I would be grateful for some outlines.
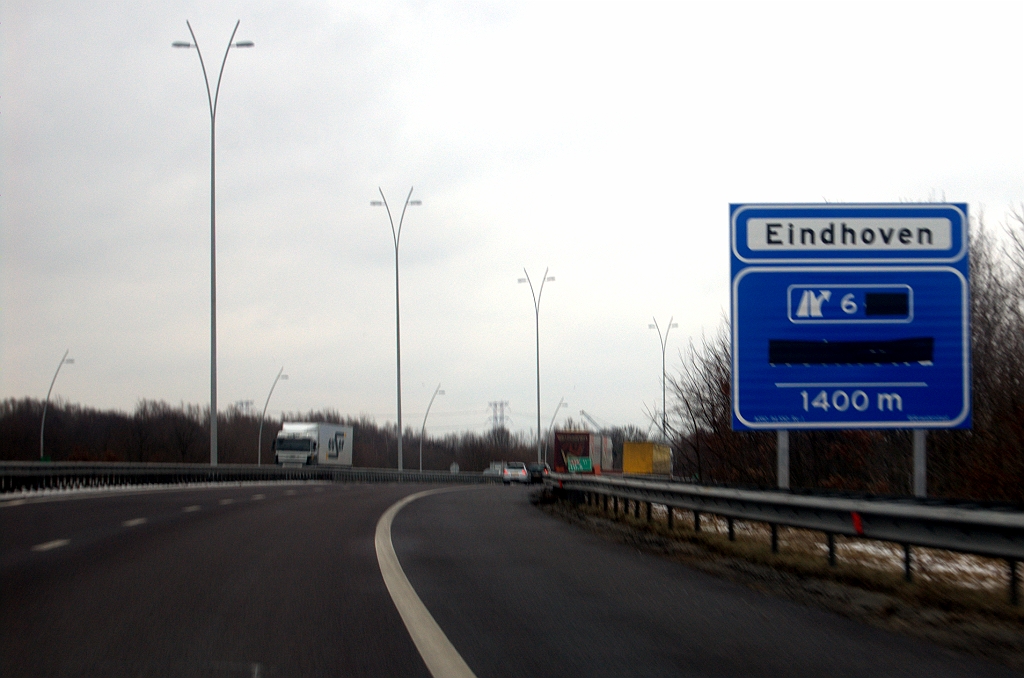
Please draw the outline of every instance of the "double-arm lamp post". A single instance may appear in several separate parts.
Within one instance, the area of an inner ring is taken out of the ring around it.
[[[409,206],[415,206],[423,204],[418,200],[411,200],[412,186],[403,207],[397,230],[394,224],[391,212],[385,197],[381,188],[379,186],[381,201],[371,201],[371,206],[385,206],[393,235],[395,252],[396,306],[396,370],[397,392],[397,455],[398,471],[403,470],[403,450],[402,407],[400,333],[399,273],[399,247],[401,231],[406,211]]]
[[[186,21],[192,41],[176,41],[171,44],[176,48],[196,48],[199,57],[207,92],[211,124],[210,149],[211,167],[210,171],[211,275],[211,387],[210,410],[210,436],[211,444],[210,461],[211,465],[217,465],[217,387],[216,344],[216,233],[215,172],[215,124],[219,90],[228,53],[232,47],[241,48],[253,47],[254,43],[250,41],[234,41],[240,21],[236,22],[219,70],[216,85],[212,92],[204,61],[190,22]]]
[[[668,336],[672,328],[677,328],[679,324],[673,323],[673,319],[671,316],[663,337],[656,319],[654,317],[654,323],[649,325],[649,329],[657,329],[662,351],[662,374],[663,396],[662,421],[662,429],[663,439],[667,439],[666,398],[666,351]]]
[[[549,268],[546,268],[538,290],[534,289],[532,282],[526,269],[524,267],[524,273],[526,277],[518,279],[518,283],[528,283],[530,288],[535,308],[536,348],[536,371],[537,393],[537,458],[538,462],[543,462],[542,453],[541,404],[540,381],[539,346],[539,308],[542,294],[545,282],[555,280],[554,276],[548,277]]]

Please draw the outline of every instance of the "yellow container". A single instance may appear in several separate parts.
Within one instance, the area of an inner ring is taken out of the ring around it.
[[[672,459],[671,450],[668,446],[651,442],[625,442],[623,448],[623,473],[630,474],[656,474],[667,475],[671,473],[671,467]]]

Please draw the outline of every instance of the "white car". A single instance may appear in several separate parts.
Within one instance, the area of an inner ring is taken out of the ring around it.
[[[512,482],[518,482],[526,484],[530,483],[530,476],[524,462],[507,462],[502,472],[502,479],[505,484],[509,484]]]

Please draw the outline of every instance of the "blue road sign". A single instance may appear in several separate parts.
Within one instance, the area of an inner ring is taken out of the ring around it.
[[[971,421],[969,297],[967,243],[967,208],[965,204],[819,205],[768,205],[730,205],[732,237],[732,416],[734,429],[970,428]]]

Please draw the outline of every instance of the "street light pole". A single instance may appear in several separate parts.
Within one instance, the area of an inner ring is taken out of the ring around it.
[[[411,186],[401,214],[398,227],[396,230],[388,204],[381,188],[379,186],[381,201],[371,201],[371,206],[385,206],[393,235],[395,251],[396,305],[396,370],[397,392],[397,425],[398,429],[397,442],[398,471],[403,470],[403,440],[401,395],[402,397],[401,380],[400,326],[399,279],[399,245],[402,226],[407,208],[411,205],[422,205],[420,200],[410,200],[413,190]]]
[[[250,41],[233,42],[240,23],[240,19],[236,24],[229,40],[220,68],[215,89],[211,92],[210,84],[202,54],[189,21],[186,21],[193,42],[176,41],[171,44],[176,48],[196,48],[199,57],[207,91],[211,123],[210,151],[211,165],[210,175],[211,245],[211,386],[210,413],[211,465],[217,465],[217,377],[216,354],[216,232],[215,228],[216,218],[215,195],[215,128],[216,112],[220,86],[227,57],[231,47],[244,48],[254,47],[254,43]]]
[[[563,407],[568,407],[568,403],[564,402],[564,397],[562,397],[556,407],[547,431],[545,438],[545,449],[543,462],[547,462],[547,450],[546,446],[547,438],[550,436],[554,421],[557,416],[559,410]]]
[[[50,385],[46,398],[42,415],[40,434],[40,460],[44,460],[44,436],[45,422],[49,399],[58,374],[61,367],[65,364],[73,364],[75,359],[68,359],[69,348],[67,349],[58,366]]]
[[[445,391],[440,389],[441,384],[439,383],[429,402],[421,429],[421,433],[419,445],[419,469],[421,473],[423,470],[423,440],[425,432],[425,424],[431,407],[434,400],[437,395],[445,395]]]
[[[663,439],[667,439],[666,384],[666,351],[668,336],[672,328],[677,328],[679,325],[672,322],[673,318],[671,317],[663,337],[656,318],[654,318],[654,324],[649,325],[649,329],[657,329],[662,350],[662,367],[663,399],[662,422],[662,427]]]
[[[283,375],[283,366],[279,372],[274,381],[271,388],[260,419],[258,443],[258,465],[261,465],[262,439],[262,430],[265,414],[271,397],[277,382],[280,380],[288,380],[288,375]]]
[[[537,400],[537,448],[538,462],[542,462],[541,442],[540,409],[541,405],[540,384],[539,339],[539,308],[542,294],[545,282],[556,280],[553,276],[549,278],[547,267],[541,282],[539,290],[535,292],[532,282],[526,269],[524,267],[524,273],[527,277],[518,279],[519,284],[525,282],[529,284],[535,308],[536,350]]]

